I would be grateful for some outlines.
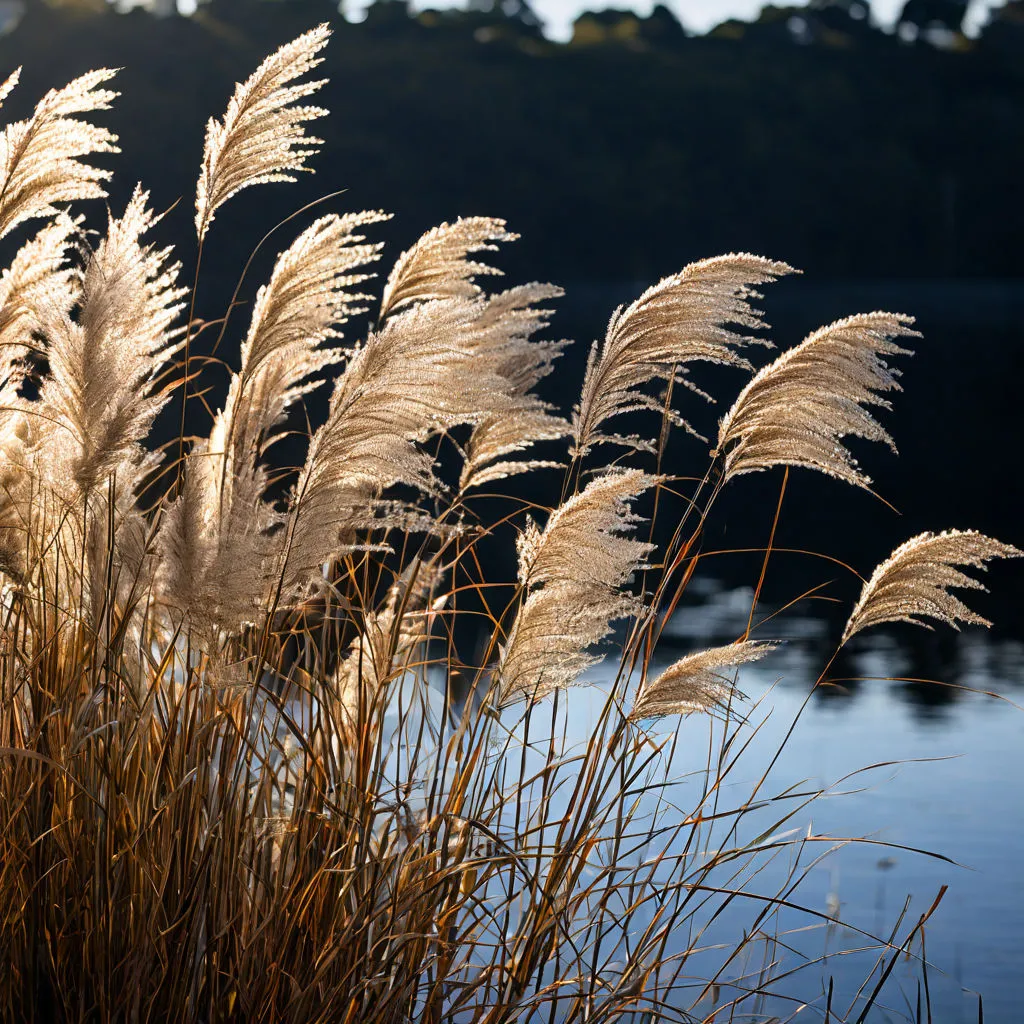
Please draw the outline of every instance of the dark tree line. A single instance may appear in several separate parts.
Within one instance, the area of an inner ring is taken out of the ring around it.
[[[259,206],[275,216],[338,186],[349,188],[349,202],[394,210],[396,237],[408,239],[436,220],[483,211],[504,215],[524,235],[516,254],[532,274],[566,279],[646,279],[671,270],[683,259],[735,248],[761,250],[828,277],[1010,276],[1024,274],[1024,207],[1016,200],[1024,170],[1024,23],[1020,0],[1004,9],[980,39],[949,50],[907,44],[872,27],[856,1],[803,8],[766,8],[759,20],[736,31],[687,38],[665,7],[601,45],[547,44],[525,0],[410,16],[403,0],[375,3],[364,25],[339,20],[324,70],[331,80],[324,101],[332,111],[318,177],[267,195]],[[121,14],[83,0],[56,9],[35,0],[15,30],[0,39],[0,68],[25,64],[23,83],[4,106],[7,117],[24,114],[43,91],[94,65],[120,66],[122,96],[108,121],[122,135],[127,166],[167,205],[183,198],[176,222],[185,230],[205,118],[222,110],[234,84],[277,44],[331,14],[325,0],[211,0],[192,18]],[[798,11],[814,44],[799,45],[792,11]],[[235,235],[241,245],[251,240],[243,202]]]

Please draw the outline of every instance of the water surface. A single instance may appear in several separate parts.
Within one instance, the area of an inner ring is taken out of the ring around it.
[[[801,719],[760,793],[829,791],[796,814],[790,824],[817,837],[866,837],[876,844],[844,844],[808,869],[795,901],[826,913],[835,912],[848,927],[782,915],[779,926],[800,928],[785,940],[808,958],[865,944],[860,932],[888,936],[907,904],[902,935],[910,929],[945,884],[949,889],[925,931],[928,990],[934,1022],[978,1021],[978,993],[983,996],[986,1021],[1020,1021],[1018,972],[1024,960],[1024,886],[1019,865],[1024,842],[1024,802],[1019,785],[1024,765],[1024,712],[1010,703],[1024,704],[1024,644],[971,630],[945,639],[908,628],[856,637],[848,656],[834,665],[831,676],[843,680],[808,694],[831,651],[828,625],[816,619],[790,615],[775,620],[757,635],[788,637],[785,646],[740,674],[751,744],[724,787],[721,800],[739,805],[753,788],[798,712]],[[658,670],[688,651],[735,639],[743,630],[750,607],[750,590],[725,588],[707,583],[697,605],[683,609],[669,626],[651,670]],[[835,978],[837,1009],[844,1012],[878,953],[833,955],[789,986],[794,996],[814,998],[807,983],[819,974],[822,993],[829,975]],[[897,964],[883,1002],[870,1019],[913,1019],[921,972],[912,960]],[[672,775],[699,772],[707,761],[709,723],[695,716],[681,722]],[[602,697],[600,672],[592,686],[570,692],[566,718],[572,739],[584,743]],[[782,880],[793,865],[778,857],[754,883],[763,892]],[[724,916],[709,935],[728,943],[730,929],[753,917],[749,907]],[[819,839],[800,859],[806,866],[832,845]],[[953,688],[914,681],[937,669]],[[667,720],[648,726],[656,737],[676,729],[675,721]],[[822,1019],[823,993],[806,1013],[806,1019]],[[737,979],[758,966],[748,958],[731,972]],[[790,1013],[798,1004],[765,1006],[764,1012]],[[911,847],[941,854],[947,861],[892,847]],[[769,818],[755,816],[746,826],[753,831]]]

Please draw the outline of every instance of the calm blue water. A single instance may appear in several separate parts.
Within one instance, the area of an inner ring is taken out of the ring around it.
[[[692,890],[664,951],[670,957],[688,950],[684,972],[671,984],[672,1005],[708,1021],[716,1007],[744,993],[771,990],[772,999],[750,996],[735,1016],[724,1010],[714,1021],[822,1021],[830,978],[836,1017],[853,1021],[892,955],[883,942],[894,933],[902,941],[946,885],[944,899],[907,956],[899,956],[869,1021],[933,1020],[937,1024],[975,1024],[981,997],[986,1022],[1021,1022],[1019,974],[1024,960],[1024,879],[1019,868],[1024,845],[1024,644],[978,631],[929,633],[909,626],[855,637],[846,656],[833,664],[829,686],[811,690],[834,647],[825,621],[786,612],[755,631],[755,639],[785,638],[784,646],[739,673],[738,685],[748,698],[735,707],[745,720],[726,722],[703,715],[645,723],[648,737],[665,748],[646,778],[630,783],[635,815],[622,848],[601,845],[583,868],[579,887],[585,888],[612,856],[617,870],[655,863],[662,852],[682,858],[682,878],[742,894],[734,899]],[[616,667],[610,660],[527,720],[520,705],[501,714],[509,745],[494,747],[495,764],[508,757],[511,779],[530,778],[544,765],[553,728],[559,750],[579,753],[591,740]],[[670,621],[650,667],[653,675],[688,652],[735,640],[746,627],[753,592],[707,583],[688,588],[695,602]],[[632,915],[623,913],[601,938],[600,978],[612,982],[626,947],[642,938],[658,900]],[[395,698],[409,716],[408,736],[417,736],[420,708],[431,721],[441,721],[442,688],[411,686]],[[552,786],[546,821],[557,821],[566,810],[580,761],[568,758]],[[709,757],[714,764],[726,731],[734,737],[715,800],[704,799]],[[685,821],[698,809],[723,816],[656,842],[642,838]],[[583,949],[593,940],[593,908],[581,905],[572,923]],[[752,858],[737,856],[704,876],[704,866],[755,841],[764,849]],[[518,812],[507,806],[499,786],[494,829],[512,829]],[[395,741],[381,770],[403,778],[404,745]],[[646,891],[662,892],[681,877],[658,868]],[[758,914],[782,891],[792,905],[757,923]],[[499,878],[492,894],[501,910],[515,915]],[[528,833],[533,844],[551,843],[555,826]],[[643,790],[644,781],[672,780],[667,789]],[[743,936],[752,935],[741,956],[729,957]],[[620,834],[614,813],[602,837]],[[947,687],[915,681],[925,676],[956,684]],[[705,992],[705,979],[718,976],[718,991]],[[540,795],[527,790],[526,811]],[[738,818],[728,812],[755,804]],[[759,619],[774,611],[759,605]]]
[[[955,864],[883,845],[851,843],[829,852],[833,844],[819,839],[804,846],[799,863],[808,869],[793,901],[825,912],[836,911],[847,927],[784,913],[772,926],[782,942],[807,957],[833,954],[791,983],[783,981],[774,988],[808,1000],[834,976],[836,1009],[845,1012],[878,953],[838,953],[867,944],[862,934],[889,935],[909,899],[901,934],[906,934],[945,884],[949,889],[925,932],[932,1020],[948,1023],[978,1021],[978,994],[983,995],[985,1021],[1021,1021],[1019,975],[1024,959],[1024,884],[1020,864],[1024,845],[1024,711],[993,696],[884,679],[921,674],[921,659],[949,667],[943,675],[961,686],[990,691],[1024,705],[1024,643],[992,640],[984,631],[965,632],[941,646],[938,635],[911,651],[905,642],[925,634],[908,629],[863,635],[836,671],[850,682],[814,693],[780,759],[761,790],[761,796],[822,788],[830,792],[796,813],[785,827],[822,837],[858,837],[940,853]],[[824,623],[791,615],[774,621],[756,636],[785,636],[788,644],[739,676],[750,721],[739,734],[751,743],[722,788],[721,806],[745,801],[800,708],[828,654]],[[709,584],[698,607],[681,611],[656,654],[654,672],[689,651],[734,639],[743,629],[750,606],[750,591],[720,589]],[[722,727],[696,716],[683,720],[670,772],[677,778],[700,771],[706,763],[710,730]],[[913,1018],[921,970],[901,958],[887,989],[871,1020]],[[599,671],[592,686],[569,691],[565,714],[570,740],[586,742],[603,695]],[[747,985],[764,957],[795,962],[798,958],[766,939],[725,977]],[[749,906],[730,908],[706,934],[707,941],[729,942],[753,915]],[[792,867],[794,854],[785,851],[750,881],[751,891],[771,892]],[[750,835],[782,813],[779,804],[744,824]],[[824,994],[796,1019],[822,1019]],[[762,1009],[785,1017],[799,1006],[779,1001]],[[649,728],[656,738],[676,730],[676,723],[668,719]],[[710,1014],[713,1003],[707,998],[695,1009]]]

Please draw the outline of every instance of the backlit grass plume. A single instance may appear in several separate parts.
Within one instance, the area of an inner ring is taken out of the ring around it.
[[[137,188],[121,217],[109,216],[106,235],[86,258],[72,312],[63,285],[69,282],[65,271],[57,269],[52,279],[52,302],[42,305],[37,329],[44,339],[48,373],[39,384],[38,401],[14,404],[28,418],[26,439],[21,445],[23,464],[30,468],[35,484],[20,513],[37,538],[35,560],[51,586],[62,576],[61,559],[69,559],[81,566],[81,579],[61,603],[73,619],[76,607],[97,625],[101,610],[137,587],[146,588],[146,520],[135,502],[134,489],[159,461],[143,444],[159,411],[171,396],[160,380],[181,345],[182,328],[176,324],[185,291],[177,285],[178,264],[170,261],[170,250],[157,248],[144,238],[159,220],[147,206],[148,194]]]
[[[517,236],[508,232],[504,220],[487,217],[466,217],[449,224],[442,224],[430,230],[397,259],[383,290],[380,313],[381,319],[398,309],[413,302],[449,298],[475,298],[483,292],[474,280],[477,276],[492,275],[500,272],[484,262],[469,258],[471,254],[483,251],[497,251],[497,242],[514,240]]]
[[[7,125],[0,136],[0,239],[25,220],[41,217],[49,218],[59,214],[57,204],[106,197],[104,183],[111,173],[84,161],[95,154],[118,152],[116,136],[105,129],[73,115],[108,109],[117,93],[100,87],[114,76],[115,71],[100,69],[83,75],[62,88],[49,91],[38,104],[30,118]],[[0,88],[0,101],[15,87],[19,73],[15,71]]]
[[[332,395],[327,421],[312,437],[309,452],[294,493],[286,540],[286,591],[315,575],[318,564],[351,548],[355,530],[430,525],[411,505],[379,500],[383,491],[400,484],[426,495],[440,494],[431,458],[421,446],[430,438],[466,424],[473,426],[463,486],[473,484],[472,474],[486,468],[493,479],[515,471],[507,465],[494,466],[494,459],[515,449],[500,432],[519,430],[517,449],[564,432],[562,425],[529,390],[558,350],[550,344],[533,346],[528,336],[544,323],[546,314],[532,305],[554,295],[549,286],[531,285],[487,299],[451,297],[418,302],[394,313],[354,352]]]
[[[674,380],[694,390],[686,375],[687,364],[699,361],[721,363],[750,369],[750,364],[738,351],[755,339],[737,334],[726,325],[733,324],[752,329],[764,326],[749,300],[758,297],[751,287],[793,271],[788,265],[748,254],[733,254],[694,263],[646,290],[636,301],[612,315],[603,344],[591,347],[582,394],[573,422],[575,451],[584,455],[594,444],[610,442],[644,450],[650,448],[650,442],[640,437],[603,433],[602,426],[610,418],[642,409],[662,413],[666,403],[637,389],[653,379]],[[669,410],[673,422],[686,427],[686,420]]]
[[[551,311],[534,305],[561,296],[562,290],[554,286],[536,283],[507,290],[488,299],[480,315],[477,327],[492,352],[494,371],[508,395],[522,399],[514,415],[498,410],[477,420],[466,445],[464,462],[460,478],[460,490],[466,490],[540,468],[557,468],[559,463],[548,460],[505,458],[531,447],[538,442],[558,440],[569,434],[569,424],[532,393],[537,384],[553,370],[555,361],[563,352],[566,342],[532,340],[532,335],[547,326]]]
[[[325,381],[316,374],[344,358],[341,350],[320,347],[326,340],[340,336],[340,328],[365,297],[353,290],[368,277],[355,271],[379,258],[380,244],[367,244],[358,229],[386,218],[384,214],[366,212],[342,217],[331,215],[316,220],[278,259],[268,284],[259,289],[248,333],[242,345],[241,368],[232,377],[224,410],[217,414],[208,440],[192,450],[183,492],[164,517],[160,539],[163,555],[161,596],[167,603],[185,613],[199,610],[208,622],[229,630],[251,620],[267,600],[278,565],[274,559],[279,547],[267,536],[282,519],[266,499],[267,477],[263,459],[291,405]]]
[[[295,488],[287,530],[285,588],[291,590],[314,577],[325,559],[353,549],[355,531],[372,527],[408,529],[412,524],[428,525],[429,520],[416,514],[414,507],[380,500],[383,490],[400,484],[429,496],[440,492],[431,457],[420,444],[432,435],[499,411],[511,411],[524,401],[507,396],[505,385],[474,349],[472,327],[479,308],[463,298],[419,303],[394,315],[354,353],[334,388],[326,421],[311,437],[308,456]]]
[[[845,437],[855,436],[885,443],[895,452],[894,441],[864,406],[891,407],[883,393],[899,389],[897,374],[883,357],[910,353],[891,339],[903,336],[918,336],[911,328],[913,317],[878,312],[849,317],[817,330],[760,371],[744,388],[721,422],[714,455],[723,454],[726,479],[781,464],[815,469],[858,486],[867,487],[871,483],[842,442]]]
[[[727,672],[741,665],[759,660],[778,646],[775,642],[742,641],[737,643],[695,652],[679,660],[660,673],[654,680],[646,682],[637,693],[629,718],[634,721],[670,715],[684,715],[699,712],[713,712],[725,709],[733,699],[743,697],[735,689],[734,680]]]
[[[826,1018],[863,1020],[887,984],[855,988],[846,1018],[825,991],[813,938],[822,913],[800,904],[809,844],[850,841],[811,833],[803,816],[816,795],[803,785],[761,793],[784,765],[749,738],[734,674],[775,646],[749,639],[687,655],[650,680],[657,642],[704,559],[703,538],[722,488],[696,484],[688,466],[667,475],[660,443],[606,432],[616,416],[655,410],[684,425],[669,399],[696,360],[751,369],[749,331],[762,326],[752,289],[791,268],[744,253],[694,263],[617,312],[587,365],[572,423],[536,392],[549,374],[572,375],[565,342],[547,337],[561,288],[537,282],[492,289],[491,252],[512,236],[501,219],[470,216],[430,231],[394,262],[374,324],[359,318],[376,303],[368,271],[384,252],[372,238],[382,212],[310,215],[261,288],[236,297],[252,311],[226,382],[211,359],[190,358],[200,323],[224,325],[212,351],[230,338],[224,311],[198,308],[204,288],[179,285],[177,259],[154,238],[164,226],[142,188],[94,234],[81,213],[54,207],[102,195],[107,174],[86,159],[114,149],[114,136],[75,117],[110,102],[101,70],[46,96],[30,119],[5,128],[0,147],[0,234],[35,216],[46,225],[4,257],[0,285],[0,905],[0,1017],[13,1021],[173,1020],[182,1024],[580,1020],[756,1018],[789,1013],[800,984]],[[778,464],[811,466],[862,486],[867,481],[842,444],[851,435],[891,442],[865,408],[885,404],[910,318],[876,312],[825,327],[755,375],[722,422],[716,457],[725,479]],[[323,110],[301,105],[328,34],[322,25],[277,51],[236,91],[223,120],[210,122],[196,197],[196,263],[214,213],[239,189],[299,172],[318,144],[304,130]],[[895,619],[980,623],[949,589],[979,584],[957,568],[1021,553],[977,533],[914,537],[881,565],[865,588],[843,636]],[[880,962],[918,958],[917,929],[877,937],[850,922],[821,939],[871,979]],[[180,388],[180,433],[168,442],[158,413]],[[646,732],[646,719],[680,715],[678,740]],[[614,466],[582,462],[606,441],[620,445]],[[331,390],[322,418],[304,399],[320,385]],[[288,435],[296,466],[274,465]]]
[[[19,361],[35,344],[34,337],[41,329],[44,317],[62,316],[70,312],[77,298],[78,273],[69,260],[70,251],[75,243],[77,222],[65,214],[58,214],[18,251],[9,267],[0,274],[0,394],[6,395],[1,404],[8,403],[21,378],[21,373],[16,371]]]
[[[40,461],[40,470],[56,490],[70,496],[73,485],[85,496],[113,474],[121,474],[124,483],[133,483],[145,458],[140,445],[169,395],[159,388],[159,377],[180,345],[181,326],[174,326],[186,291],[177,285],[178,264],[170,262],[170,249],[158,249],[142,239],[159,220],[147,206],[148,194],[137,188],[122,217],[109,219],[106,236],[88,258],[83,273],[76,317],[72,318],[61,302],[51,306],[42,328],[47,341],[49,373],[40,390],[41,421],[38,426],[45,455]]]
[[[643,602],[623,588],[654,546],[623,535],[636,520],[630,510],[631,501],[657,482],[657,478],[637,470],[600,475],[554,511],[542,532],[531,521],[518,542],[518,576],[526,595],[513,623],[498,666],[497,704],[501,707],[521,699],[534,701],[576,682],[583,671],[600,661],[589,649],[608,635],[613,621],[638,613]]]
[[[388,218],[382,212],[365,212],[343,216],[331,215],[320,218],[300,235],[278,259],[268,284],[258,292],[248,333],[242,345],[242,366],[232,383],[222,419],[228,434],[246,437],[252,445],[265,441],[293,403],[324,382],[314,375],[343,358],[343,351],[319,347],[326,341],[341,336],[340,328],[353,314],[366,311],[360,304],[369,297],[353,290],[370,278],[362,269],[380,258],[381,243],[367,243],[360,229]]]
[[[985,563],[994,558],[1023,557],[1024,552],[974,531],[949,530],[938,534],[925,532],[905,542],[877,567],[866,584],[844,630],[843,642],[862,630],[884,622],[905,621],[928,627],[922,618],[932,618],[957,628],[959,622],[990,627],[990,622],[974,612],[949,590],[954,589],[986,589],[978,580],[959,570],[955,566],[985,568]]]
[[[312,80],[292,85],[321,62],[317,55],[327,42],[331,31],[322,24],[278,49],[243,83],[237,86],[222,121],[212,119],[208,122],[201,170],[197,186],[195,224],[198,237],[202,241],[218,209],[240,190],[261,183],[294,181],[295,172],[307,170],[306,160],[317,152],[321,141],[306,134],[305,123],[328,113],[324,108],[297,103],[318,90],[325,82]]]

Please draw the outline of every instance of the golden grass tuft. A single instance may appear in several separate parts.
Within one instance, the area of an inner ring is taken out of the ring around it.
[[[693,575],[699,536],[724,482],[749,470],[800,464],[864,485],[841,440],[850,434],[890,440],[864,409],[896,386],[887,363],[909,318],[876,313],[831,324],[757,373],[721,424],[714,488],[665,475],[660,458],[669,427],[688,424],[671,395],[695,360],[752,370],[741,328],[762,327],[752,289],[792,269],[746,253],[699,262],[658,283],[613,317],[603,344],[594,347],[571,424],[534,393],[568,343],[540,338],[561,289],[537,282],[490,293],[481,283],[494,269],[473,256],[514,238],[500,219],[471,217],[434,229],[399,258],[383,289],[378,323],[357,332],[379,246],[371,237],[380,212],[320,216],[285,249],[255,300],[240,359],[206,438],[178,437],[181,464],[167,467],[148,439],[155,416],[178,388],[187,406],[196,291],[179,285],[173,255],[150,239],[160,225],[141,188],[92,248],[82,245],[83,219],[57,205],[103,196],[107,172],[84,161],[115,149],[113,135],[73,115],[102,110],[114,99],[100,70],[45,96],[30,119],[6,127],[0,152],[0,236],[29,218],[47,220],[0,274],[0,956],[0,1014],[6,1021],[347,1022],[726,1020],[790,997],[796,975],[829,1020],[866,1014],[884,986],[840,1009],[823,999],[819,960],[786,953],[805,845],[847,841],[808,833],[788,790],[772,800],[724,787],[743,739],[734,669],[770,653],[773,643],[749,639],[688,655],[648,682],[652,639]],[[210,121],[197,194],[198,250],[220,205],[250,184],[289,179],[317,150],[304,125],[325,111],[297,103],[322,84],[304,79],[328,38],[322,26],[279,49],[236,92],[222,121]],[[875,571],[845,633],[899,618],[979,622],[948,590],[974,582],[953,567],[1021,553],[973,532],[917,536]],[[330,405],[283,494],[268,456],[311,389],[331,383]],[[563,470],[562,499],[552,508],[514,500],[497,507],[481,485],[553,467]],[[644,728],[650,716],[686,717],[709,761],[697,782],[672,776],[674,738]],[[595,723],[582,745],[567,738],[586,670],[611,654]],[[607,421],[632,409],[660,413],[660,441],[604,433]],[[856,932],[856,945],[908,956],[930,909],[908,934]],[[484,545],[517,545],[517,579],[491,578]],[[635,534],[648,510],[675,521],[669,545]],[[768,935],[774,945],[755,981],[736,967]],[[750,911],[726,949],[713,931],[722,913]],[[616,466],[585,461],[589,451],[611,441],[626,450]],[[793,855],[781,881],[762,871],[777,852]],[[747,824],[765,807],[772,822],[752,841]],[[806,907],[797,927],[824,926],[828,916]],[[153,500],[158,479],[176,481]]]

